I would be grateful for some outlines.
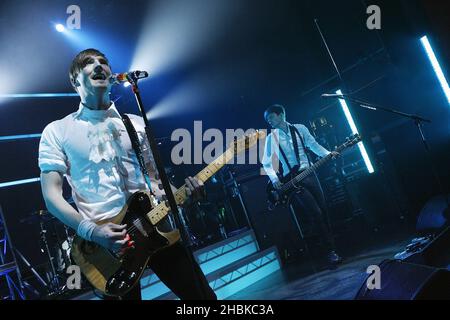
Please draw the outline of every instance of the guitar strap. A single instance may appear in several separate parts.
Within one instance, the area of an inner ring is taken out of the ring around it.
[[[297,162],[300,168],[300,162],[299,153],[298,142],[296,137],[296,133],[293,125],[289,125],[289,128],[293,142],[294,151],[296,158]]]
[[[122,114],[122,120],[127,130],[132,146],[138,160],[145,181],[151,192],[152,192],[152,190],[149,176],[145,163],[141,148],[139,143],[139,139],[136,131],[130,119],[127,114]]]
[[[289,172],[292,172],[292,168],[288,161],[285,153],[281,146],[277,137],[275,133],[275,131],[273,135],[273,136],[278,146],[283,158],[288,166]],[[280,172],[280,176],[283,177],[284,175],[283,168],[281,164],[281,161],[278,162],[280,162],[279,166]]]

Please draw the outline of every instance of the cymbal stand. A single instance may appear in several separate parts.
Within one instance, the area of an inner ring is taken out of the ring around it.
[[[40,231],[41,240],[44,246],[44,250],[47,255],[48,259],[51,269],[51,273],[48,286],[49,292],[50,293],[52,293],[58,291],[60,287],[58,276],[53,261],[48,244],[47,237],[47,231],[44,225],[43,221],[40,221],[40,225],[41,233]]]

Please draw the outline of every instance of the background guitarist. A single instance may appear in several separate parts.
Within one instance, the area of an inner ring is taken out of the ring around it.
[[[44,200],[49,211],[62,222],[77,231],[78,235],[87,240],[92,241],[111,250],[125,249],[134,244],[127,234],[127,226],[108,223],[99,226],[94,222],[114,217],[120,212],[130,195],[137,191],[147,189],[137,158],[124,124],[113,102],[110,101],[111,79],[112,73],[106,55],[95,49],[88,49],[79,53],[72,62],[69,74],[71,83],[81,100],[77,111],[47,125],[42,134],[39,149],[39,165],[41,172],[41,184]],[[149,266],[166,285],[181,299],[216,299],[216,295],[209,285],[197,263],[192,264],[183,245],[179,242],[172,246],[162,250],[152,256]],[[204,194],[203,184],[195,178],[189,177],[186,181],[188,195],[197,198]],[[64,175],[71,187],[77,211],[63,198],[62,189]],[[138,135],[139,141],[143,144],[145,134],[143,120],[137,116],[129,115]],[[151,179],[155,178],[149,147],[143,146],[143,156],[150,172]],[[141,299],[140,288],[138,284],[133,290],[121,299]],[[162,228],[167,233],[167,222]]]
[[[321,157],[327,156],[330,152],[320,145],[310,133],[306,126],[299,124],[291,124],[286,121],[286,115],[284,106],[276,104],[269,107],[264,113],[264,117],[267,122],[274,130],[267,136],[262,164],[274,187],[278,189],[282,184],[280,178],[292,172],[300,171],[310,166],[310,162],[305,149],[309,149],[316,154]],[[314,174],[302,181],[303,191],[292,196],[291,201],[296,202],[305,214],[309,214],[315,226],[319,228],[319,231],[323,237],[324,243],[328,253],[327,258],[328,262],[333,265],[341,262],[342,258],[336,253],[334,241],[331,232],[327,217],[327,208],[323,192],[318,177]],[[282,164],[278,173],[274,170],[274,160]],[[333,157],[340,154],[332,150]],[[297,218],[300,211],[297,206],[296,212]]]

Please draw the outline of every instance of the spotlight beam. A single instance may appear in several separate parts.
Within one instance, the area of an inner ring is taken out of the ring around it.
[[[24,93],[20,94],[0,94],[0,98],[45,98],[64,97],[76,97],[80,96],[76,93]]]

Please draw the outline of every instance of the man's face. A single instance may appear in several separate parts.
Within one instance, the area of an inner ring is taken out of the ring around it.
[[[285,117],[283,113],[277,114],[273,112],[273,113],[268,114],[266,118],[267,123],[273,128],[280,128],[280,127],[284,120],[284,116]]]
[[[83,61],[83,67],[77,76],[76,80],[78,81],[77,92],[82,96],[94,95],[103,94],[109,91],[111,87],[110,78],[112,73],[107,61],[104,57],[97,55],[93,54],[85,57]]]

